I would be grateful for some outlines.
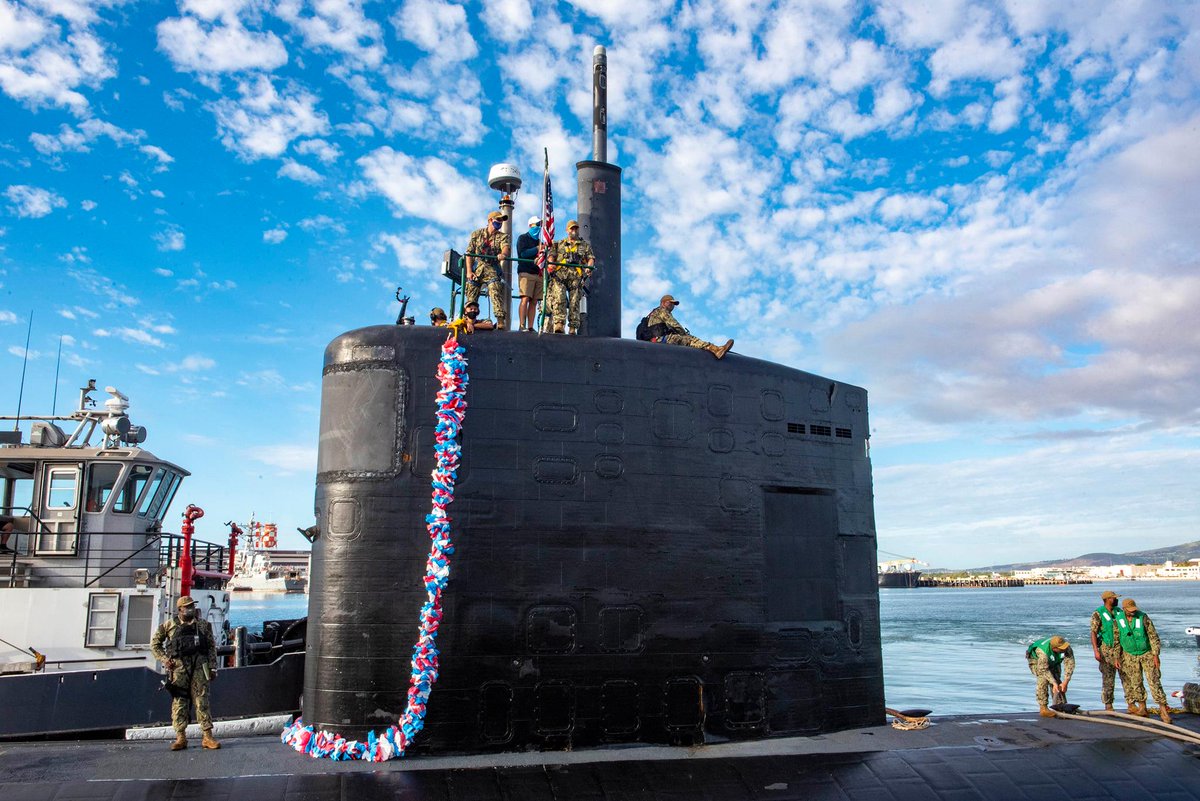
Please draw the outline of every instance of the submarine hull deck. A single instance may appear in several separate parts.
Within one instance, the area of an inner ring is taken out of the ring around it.
[[[157,799],[200,798],[327,801],[389,799],[444,801],[537,801],[568,798],[580,801],[750,800],[795,801],[814,799],[893,801],[897,799],[1041,800],[1058,795],[1089,799],[1200,798],[1200,767],[1195,748],[1144,733],[1082,721],[1046,720],[1027,714],[934,718],[930,729],[902,732],[884,726],[827,735],[689,748],[652,746],[625,746],[585,751],[497,754],[468,757],[411,757],[383,764],[315,760],[288,750],[274,738],[228,739],[220,751],[167,753],[165,742],[101,742],[12,744],[0,751],[0,798],[10,801]],[[1180,714],[1176,723],[1200,733],[1200,717]]]
[[[884,713],[866,393],[860,388],[735,354],[718,362],[706,351],[630,340],[481,333],[464,338],[471,376],[456,499],[450,508],[456,546],[438,641],[442,664],[417,749],[440,753],[571,747],[626,742],[682,744],[816,733],[881,723]],[[429,512],[437,364],[444,330],[380,325],[344,334],[326,348],[316,504],[321,534],[313,549],[304,700],[306,721],[353,738],[387,727],[403,713],[429,543],[423,520]]]

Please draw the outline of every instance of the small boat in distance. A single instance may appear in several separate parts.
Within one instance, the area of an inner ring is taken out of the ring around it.
[[[236,554],[233,574],[228,586],[233,592],[272,592],[303,593],[307,591],[310,551],[277,549],[277,526],[273,523],[261,523],[252,519],[247,525],[249,535],[245,548]]]
[[[1200,626],[1191,626],[1186,629],[1187,634],[1195,637],[1198,646],[1200,646]]]

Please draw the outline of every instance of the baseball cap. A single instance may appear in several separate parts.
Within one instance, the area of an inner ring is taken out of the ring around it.
[[[1102,601],[1107,600],[1111,598],[1120,598],[1120,596],[1114,592],[1110,591],[1104,591],[1100,597]]]
[[[673,305],[680,305],[680,302],[673,298],[673,296],[668,294],[663,296],[660,300],[660,305],[669,302]]]
[[[1122,604],[1123,609],[1132,610],[1136,611],[1138,607],[1137,606],[1136,601],[1132,598],[1125,598]]]
[[[177,608],[181,609],[195,605],[194,600],[189,596],[181,596],[177,601]]]
[[[504,214],[498,211],[494,211],[489,213],[488,218],[489,221],[497,219],[503,221],[508,219],[507,215]]]
[[[433,307],[430,312],[430,316],[436,318],[441,319],[445,319],[447,315],[445,311],[439,307]]]
[[[1050,646],[1052,650],[1061,652],[1067,650],[1070,646],[1069,642],[1059,635],[1053,635],[1050,640]]]
[[[540,225],[542,221],[540,217],[534,216],[529,218],[527,225],[528,227],[532,227],[536,225]]]
[[[579,223],[575,220],[568,220],[566,227],[568,230],[572,228],[579,228]]]

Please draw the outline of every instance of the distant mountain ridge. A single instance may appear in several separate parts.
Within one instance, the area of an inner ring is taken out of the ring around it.
[[[1052,567],[1087,567],[1137,563],[1158,564],[1168,561],[1184,563],[1191,559],[1200,559],[1200,540],[1149,550],[1120,553],[1099,552],[1086,554],[1069,559],[1064,559],[996,565],[971,569],[971,572],[1003,572]]]

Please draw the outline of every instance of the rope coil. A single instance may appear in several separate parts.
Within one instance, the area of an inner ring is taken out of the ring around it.
[[[426,520],[431,546],[423,581],[427,598],[420,611],[418,639],[413,649],[407,705],[398,722],[379,734],[371,730],[365,741],[347,740],[340,735],[305,725],[300,717],[282,731],[281,740],[297,751],[318,758],[380,762],[402,757],[424,726],[428,700],[439,673],[439,652],[435,642],[442,619],[442,598],[449,579],[450,556],[454,551],[447,507],[453,500],[461,449],[458,439],[467,407],[465,396],[469,380],[464,347],[459,345],[456,337],[457,329],[453,329],[443,346],[437,374],[441,387],[437,394],[437,421],[434,447],[437,463],[431,474],[432,508]]]

